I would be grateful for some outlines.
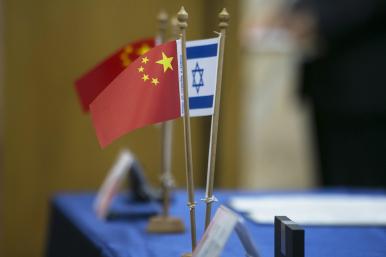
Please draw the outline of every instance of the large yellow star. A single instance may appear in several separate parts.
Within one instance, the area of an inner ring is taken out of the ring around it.
[[[171,63],[173,59],[173,57],[167,57],[163,51],[162,53],[162,59],[157,61],[156,63],[159,64],[163,65],[163,69],[165,73],[168,69],[174,70],[173,69],[173,68],[171,64]]]
[[[138,51],[137,49],[136,53],[141,56],[142,55],[149,51],[150,49],[150,48],[147,44],[143,44],[143,46],[142,44],[140,48],[138,48]]]

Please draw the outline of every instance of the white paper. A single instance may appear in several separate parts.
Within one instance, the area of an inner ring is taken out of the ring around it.
[[[127,150],[122,150],[117,160],[114,165],[109,171],[103,183],[98,192],[94,202],[94,209],[98,217],[103,219],[106,218],[111,202],[114,196],[118,193],[120,185],[121,185],[124,179],[127,175],[130,169],[130,168],[134,161],[134,157],[131,152]]]
[[[225,207],[224,206],[220,206],[199,243],[195,249],[193,253],[193,257],[207,257],[220,256],[220,254],[239,219],[238,215],[233,212]]]
[[[313,195],[288,194],[286,195],[263,196],[247,197],[233,197],[230,201],[230,206],[236,210],[244,213],[255,222],[269,224],[274,222],[274,216],[286,216],[298,224],[309,225],[386,225],[386,196],[380,196],[356,195],[341,194]]]

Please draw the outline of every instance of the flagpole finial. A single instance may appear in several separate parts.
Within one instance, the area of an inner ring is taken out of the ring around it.
[[[218,17],[220,21],[219,25],[220,29],[225,28],[229,27],[228,26],[228,24],[230,17],[230,16],[226,9],[227,8],[223,8],[221,12],[219,13]]]
[[[187,26],[188,14],[183,6],[182,6],[180,10],[177,15],[178,20],[179,24],[179,26],[181,29],[185,29]]]
[[[157,21],[158,19],[159,23],[167,23],[168,19],[168,15],[164,9],[161,9],[158,14],[157,17]]]
[[[168,23],[168,15],[164,9],[161,9],[158,14],[157,17],[158,24],[160,33],[164,34],[165,30],[166,31]],[[163,34],[162,36],[164,36]]]

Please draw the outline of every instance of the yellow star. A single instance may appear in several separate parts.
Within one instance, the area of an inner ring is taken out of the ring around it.
[[[149,76],[147,74],[143,74],[142,79],[144,82],[148,80],[149,80]]]
[[[159,60],[155,63],[163,65],[164,72],[165,72],[169,69],[173,70],[173,68],[171,64],[171,63],[173,59],[173,57],[167,57],[163,51],[162,54],[162,60]]]
[[[150,48],[147,44],[143,44],[136,52],[137,54],[141,56],[142,55],[149,51],[150,49]]]
[[[143,72],[144,70],[144,69],[141,65],[138,69],[138,72]]]
[[[155,85],[156,87],[158,83],[159,83],[158,78],[152,78],[152,79],[151,83]]]
[[[131,63],[131,61],[127,55],[127,53],[123,52],[120,56],[122,63],[123,66],[126,67]]]
[[[143,57],[142,59],[142,63],[146,64],[149,60],[147,57]]]
[[[124,48],[124,52],[125,52],[129,54],[133,52],[133,48],[132,45],[128,45]]]
[[[124,49],[120,55],[120,58],[122,62],[122,65],[125,67],[127,67],[131,62],[129,55],[133,52],[133,49],[131,45],[127,45]]]

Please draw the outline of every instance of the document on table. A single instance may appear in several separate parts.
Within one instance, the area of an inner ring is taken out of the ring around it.
[[[216,212],[216,213],[205,232],[197,246],[193,252],[193,257],[207,257],[220,256],[223,249],[232,231],[235,229],[244,248],[246,252],[246,256],[253,257],[258,257],[260,256],[254,243],[244,223],[244,219],[236,213],[228,208],[221,205]]]
[[[307,225],[331,225],[382,226],[386,226],[386,196],[376,195],[372,196],[366,195],[330,194],[321,195],[287,194],[280,194],[278,195],[234,197],[230,199],[229,206],[235,210],[244,213],[252,220],[258,223],[269,224],[274,222],[274,216],[286,216],[298,224]]]

